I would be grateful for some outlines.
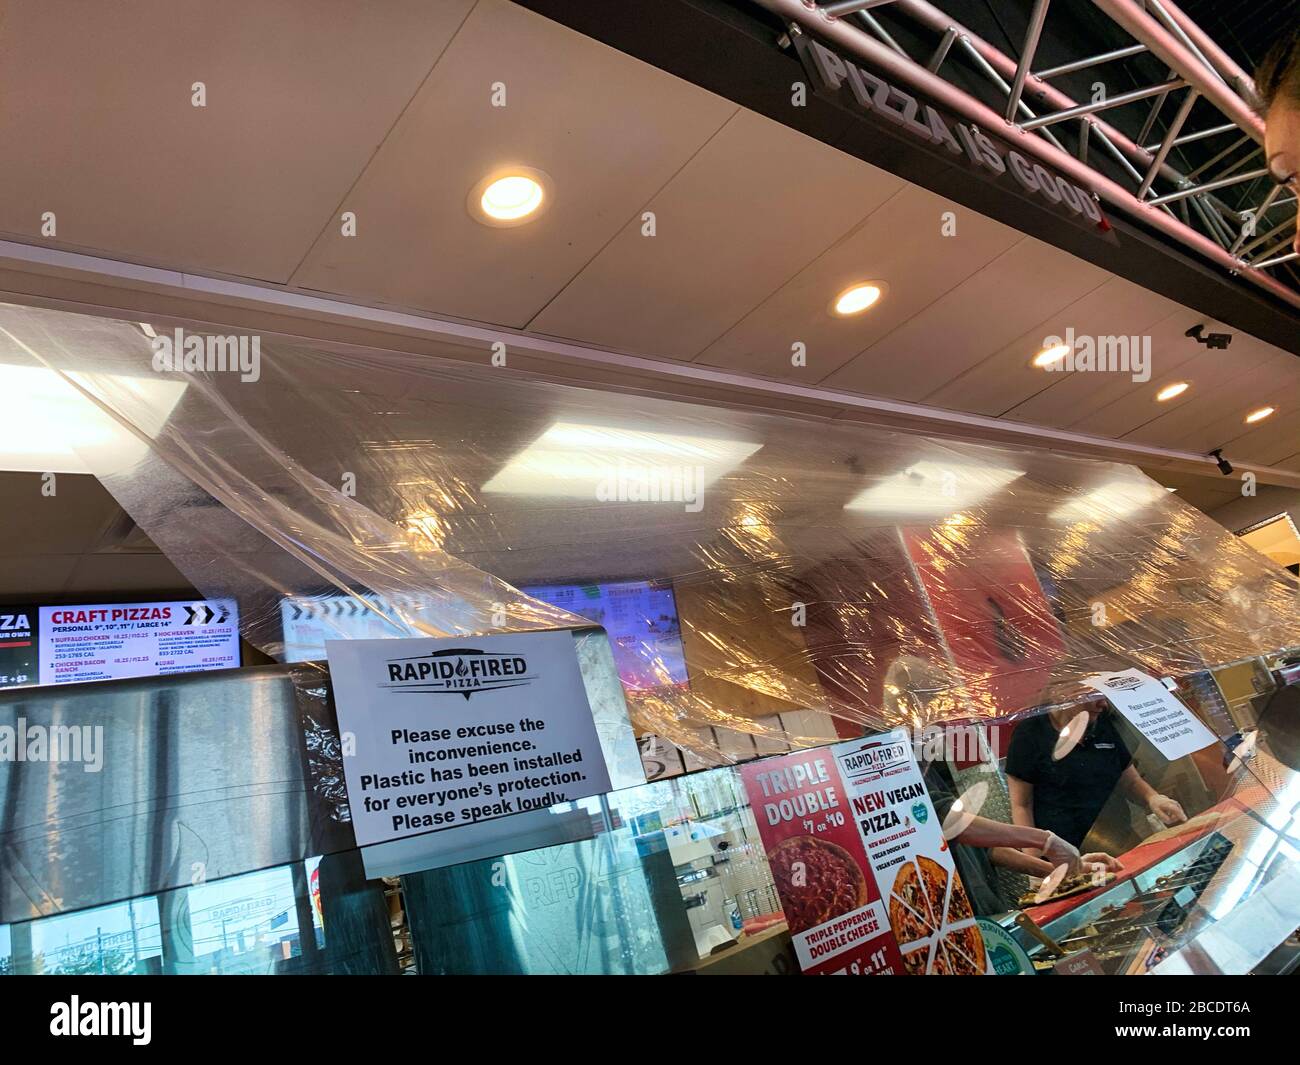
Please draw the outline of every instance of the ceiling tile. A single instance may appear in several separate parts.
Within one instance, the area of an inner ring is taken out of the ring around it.
[[[656,215],[657,235],[644,237],[639,218],[632,221],[532,324],[539,331],[614,348],[690,360],[742,319],[901,187],[901,180],[761,116],[742,110],[647,206]]]
[[[1249,410],[1258,405],[1257,397],[1268,395],[1273,382],[1295,361],[1295,357],[1247,337],[1238,337],[1233,368],[1254,362],[1251,367],[1224,379],[1223,352],[1209,353],[1221,375],[1182,397],[1164,404],[1149,404],[1163,412],[1127,434],[1125,438],[1160,447],[1207,451],[1224,443],[1223,434],[1240,435],[1240,420]]]
[[[913,401],[931,393],[951,378],[995,353],[1043,319],[1045,311],[1056,312],[1107,280],[1107,272],[1028,236],[957,287],[952,289],[826,380],[827,385]]]
[[[1057,424],[1062,411],[1075,413],[1087,397],[1103,389],[1109,380],[1119,375],[1130,381],[1131,375],[1097,371],[1046,370],[1032,366],[1031,361],[1051,335],[1065,339],[1072,328],[1076,337],[1121,337],[1129,346],[1140,345],[1153,324],[1171,315],[1177,305],[1121,278],[1112,277],[1055,315],[1043,319],[991,357],[964,372],[924,398],[925,402],[951,409],[995,416],[1014,410],[1016,419],[1045,424]]]
[[[147,0],[126,4],[51,1],[5,5],[0,33],[0,141],[11,149],[0,175],[0,229],[22,241],[109,252],[116,258],[286,282],[472,5],[472,0],[391,0],[381,5],[358,5],[348,0],[226,0],[218,5],[194,0]],[[57,216],[57,240],[41,239],[41,215],[49,210]],[[192,106],[192,85],[203,81],[207,106]]]
[[[1146,326],[1142,335],[1151,337],[1151,379],[1147,382],[1134,382],[1130,374],[1105,372],[1039,373],[1051,384],[1006,413],[1014,420],[1072,427],[1091,432],[1094,417],[1100,418],[1111,405],[1126,399],[1139,399],[1134,411],[1115,421],[1125,432],[1152,416],[1149,400],[1160,388],[1178,378],[1178,368],[1196,357],[1203,350],[1183,335],[1187,327],[1204,318],[1196,312],[1169,303],[1170,313]]]
[[[1228,351],[1209,349],[1184,336],[1187,326],[1204,320],[1204,316],[1194,311],[1181,310],[1152,329],[1153,371],[1151,382],[1135,383],[1123,375],[1112,375],[1114,379],[1094,399],[1095,406],[1079,408],[1069,427],[1088,432],[1117,438],[1154,423],[1166,415],[1190,408],[1204,416],[1207,402],[1212,416],[1221,388],[1253,372],[1272,357],[1277,350],[1242,334]],[[1162,387],[1179,381],[1187,381],[1191,387],[1179,397],[1163,403],[1156,403],[1155,397]]]
[[[357,236],[344,237],[334,225],[327,229],[293,280],[303,287],[514,327],[524,327],[607,242],[642,211],[649,200],[735,112],[735,105],[504,0],[481,0],[346,200],[345,208],[357,212]],[[466,206],[470,190],[491,171],[513,163],[540,169],[553,181],[551,205],[535,221],[509,229],[475,222]],[[504,85],[506,107],[492,106],[492,85]]]
[[[702,353],[697,362],[808,383],[822,380],[933,301],[938,294],[951,289],[1021,239],[1020,233],[973,212],[959,209],[958,237],[941,235],[942,215],[956,206],[918,187],[904,184],[860,225],[806,267]],[[845,319],[829,312],[832,299],[854,282],[883,279],[889,286],[886,297],[866,313]],[[805,344],[807,367],[794,367],[790,361],[794,342]]]

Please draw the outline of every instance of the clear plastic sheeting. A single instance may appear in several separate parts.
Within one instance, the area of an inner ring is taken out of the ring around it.
[[[841,421],[753,412],[541,381],[504,368],[443,363],[419,355],[324,352],[258,337],[256,374],[214,365],[209,342],[202,365],[179,373],[154,370],[156,344],[139,325],[8,306],[0,310],[0,359],[51,369],[108,433],[74,440],[77,455],[204,596],[237,598],[245,638],[278,659],[320,658],[324,638],[470,634],[602,624],[609,635],[646,765],[663,776],[900,725],[1005,717],[1094,697],[1083,677],[1134,666],[1159,677],[1184,675],[1300,644],[1297,580],[1130,466],[935,439]]]

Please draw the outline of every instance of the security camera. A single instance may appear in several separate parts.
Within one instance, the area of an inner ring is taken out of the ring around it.
[[[1233,338],[1231,333],[1204,333],[1205,324],[1199,324],[1190,328],[1185,332],[1186,336],[1211,349],[1226,349],[1230,344]]]
[[[1234,471],[1232,466],[1222,455],[1221,449],[1217,449],[1209,453],[1216,461],[1217,468],[1225,476],[1231,475]]]

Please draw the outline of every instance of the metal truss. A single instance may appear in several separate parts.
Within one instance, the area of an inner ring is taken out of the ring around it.
[[[792,29],[812,32],[894,80],[1006,139],[1092,190],[1105,204],[1160,231],[1163,235],[1300,308],[1300,292],[1293,264],[1300,256],[1289,247],[1296,231],[1296,196],[1269,181],[1262,151],[1264,125],[1256,110],[1258,99],[1252,79],[1170,0],[1091,0],[1095,7],[1133,40],[1131,44],[1034,71],[1035,56],[1051,0],[1033,0],[1027,30],[1017,57],[1006,54],[925,0],[752,0],[781,17]],[[1052,80],[1145,54],[1155,57],[1168,72],[1164,81],[1099,99],[1076,100],[1055,85]],[[1169,162],[1172,149],[1213,138],[1222,138],[1225,147],[1186,173]],[[891,20],[910,22],[916,41],[934,37],[923,53],[905,49],[872,12],[886,8]],[[1000,104],[994,108],[952,79],[972,74],[986,81]],[[1141,129],[1132,137],[1102,115],[1130,106],[1124,124]],[[1164,112],[1163,132],[1152,135]],[[1133,111],[1147,109],[1140,124]]]

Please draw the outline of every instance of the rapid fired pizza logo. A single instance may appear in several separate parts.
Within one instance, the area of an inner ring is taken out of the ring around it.
[[[910,762],[911,754],[908,743],[899,741],[874,740],[866,743],[853,751],[841,756],[839,760],[842,767],[849,776],[856,780],[880,774],[892,769],[906,765]]]
[[[387,661],[387,681],[378,686],[394,691],[433,695],[460,694],[468,701],[476,693],[526,686],[537,678],[529,672],[527,660],[522,655],[465,648],[436,650],[428,654]]]

